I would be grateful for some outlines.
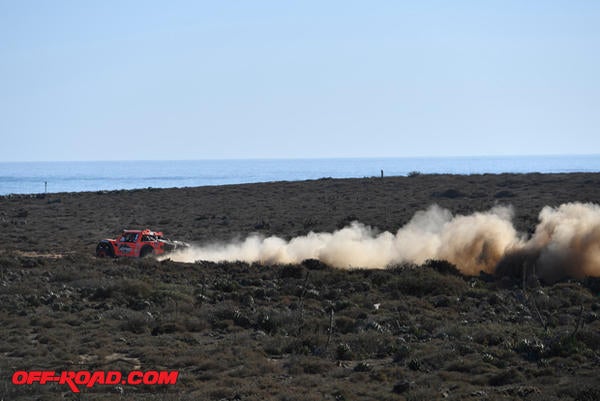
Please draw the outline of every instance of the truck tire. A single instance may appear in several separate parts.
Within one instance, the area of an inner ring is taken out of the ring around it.
[[[101,242],[97,245],[96,252],[96,256],[99,257],[114,257],[114,253],[113,250],[109,244]]]
[[[140,254],[140,258],[143,258],[151,256],[154,254],[154,250],[152,247],[148,246],[145,246],[141,249]]]

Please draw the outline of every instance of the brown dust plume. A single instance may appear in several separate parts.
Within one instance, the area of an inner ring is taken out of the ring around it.
[[[313,232],[287,240],[274,236],[266,237],[254,234],[241,241],[195,246],[167,255],[173,261],[194,262],[199,260],[257,262],[265,264],[295,264],[307,259],[317,259],[331,266],[339,268],[382,268],[407,262],[421,264],[429,259],[447,260],[457,266],[466,275],[476,275],[481,271],[493,273],[498,265],[506,262],[535,265],[539,277],[556,278],[562,276],[600,276],[600,206],[595,204],[569,203],[555,208],[545,206],[539,214],[539,223],[530,239],[517,232],[512,223],[513,211],[511,206],[499,206],[483,212],[478,212],[468,215],[454,215],[448,210],[435,205],[416,213],[411,220],[394,234],[386,231],[382,232],[358,222],[331,233]],[[508,258],[512,255],[525,256]]]

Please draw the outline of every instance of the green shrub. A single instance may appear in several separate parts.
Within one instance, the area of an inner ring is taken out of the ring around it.
[[[147,313],[134,311],[127,311],[124,317],[124,321],[121,325],[121,330],[129,331],[136,334],[140,334],[148,332],[154,324],[154,319],[149,315]]]
[[[305,275],[304,270],[305,270],[302,266],[298,265],[285,265],[281,267],[279,274],[280,277],[285,279],[287,278],[300,279],[304,277]]]
[[[490,377],[489,384],[493,386],[501,386],[509,384],[520,383],[524,382],[525,379],[522,373],[512,367],[511,369],[504,370]]]
[[[356,326],[356,322],[355,319],[349,318],[344,316],[340,316],[335,319],[335,323],[334,330],[335,331],[339,333],[344,334],[350,333],[354,331]]]
[[[335,358],[338,360],[352,360],[354,356],[350,346],[346,343],[339,343],[336,348],[335,354]]]
[[[460,295],[469,289],[467,284],[462,278],[450,275],[443,275],[428,268],[419,268],[412,270],[407,270],[395,276],[389,282],[386,290],[398,293],[398,296],[403,295],[408,295],[420,297],[428,295]]]
[[[124,296],[129,299],[139,299],[144,300],[149,298],[152,292],[152,287],[146,282],[135,279],[125,279],[120,283],[116,285],[115,290]]]

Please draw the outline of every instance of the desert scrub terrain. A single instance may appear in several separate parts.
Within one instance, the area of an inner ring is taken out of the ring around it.
[[[401,266],[384,270],[335,270],[313,262],[295,266],[267,266],[242,264],[184,264],[152,260],[98,260],[85,254],[57,259],[24,257],[9,252],[1,256],[0,288],[2,392],[4,399],[78,399],[63,386],[51,385],[12,386],[9,377],[20,369],[85,370],[179,369],[180,377],[177,386],[120,387],[100,386],[82,390],[86,399],[120,398],[169,400],[222,399],[262,400],[361,399],[393,400],[470,399],[593,400],[599,395],[598,377],[600,342],[598,282],[594,280],[562,282],[549,286],[523,287],[518,280],[461,277],[444,263],[435,261],[426,266]]]
[[[442,400],[600,400],[600,281],[591,278],[546,284],[529,275],[464,277],[445,261],[429,261],[424,266],[401,265],[383,269],[336,270],[311,259],[297,265],[267,265],[239,263],[178,263],[168,260],[97,259],[93,255],[97,240],[116,234],[123,228],[153,228],[175,238],[192,242],[225,241],[255,232],[288,238],[311,231],[331,231],[355,220],[386,230],[396,230],[416,212],[435,202],[458,214],[484,210],[497,204],[512,204],[515,208],[515,225],[525,233],[534,228],[540,207],[574,201],[597,202],[600,194],[599,174],[505,175],[468,176],[417,176],[379,179],[331,180],[215,187],[20,196],[0,197],[0,400],[111,399],[154,400]],[[13,386],[10,375],[19,370],[179,370],[180,376],[176,386],[95,386],[73,395],[66,386],[50,385]]]
[[[325,179],[296,182],[282,182],[173,189],[143,189],[139,190],[0,196],[0,243],[3,249],[65,254],[71,252],[91,253],[99,239],[116,235],[124,228],[148,228],[161,231],[175,239],[198,243],[225,241],[246,236],[253,231],[267,236],[277,235],[287,239],[313,231],[330,232],[355,220],[378,229],[393,232],[408,222],[415,213],[435,203],[455,214],[468,214],[489,209],[497,205],[513,205],[515,212],[514,224],[518,230],[527,233],[535,227],[539,211],[545,206],[556,206],[569,202],[600,202],[600,174],[576,173],[568,174],[433,175],[356,179]]]

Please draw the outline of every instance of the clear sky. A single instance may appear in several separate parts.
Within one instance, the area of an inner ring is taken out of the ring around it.
[[[62,1],[0,0],[0,161],[350,157],[375,157],[600,153],[600,2],[591,0],[539,1],[420,1],[242,1]]]

